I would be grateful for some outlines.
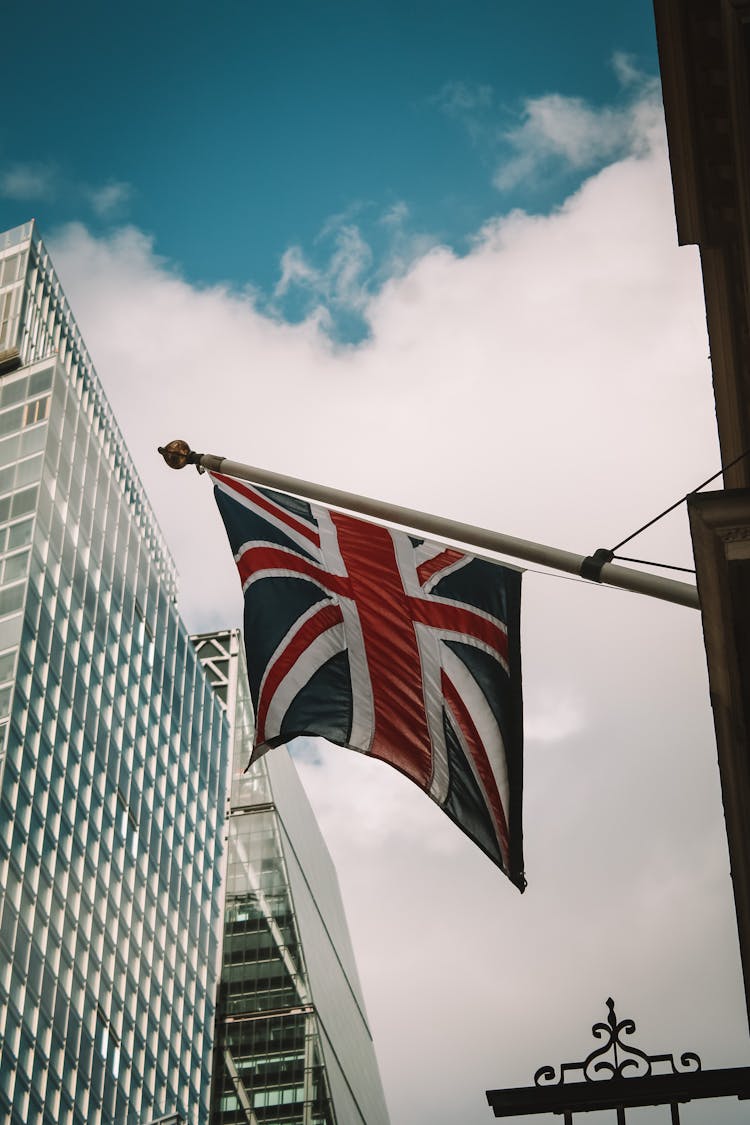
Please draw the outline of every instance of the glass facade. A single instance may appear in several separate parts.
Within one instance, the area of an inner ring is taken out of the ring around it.
[[[246,773],[253,735],[252,708],[239,632],[232,631],[193,638],[198,654],[229,714],[232,733],[232,762],[227,813],[227,859],[224,934],[217,1012],[216,1044],[211,1119],[212,1125],[387,1125],[388,1116],[334,868],[289,754],[284,747],[269,752]]]
[[[174,567],[44,247],[31,224],[0,236],[0,1120],[17,1125],[142,1125],[174,1111],[192,1125],[208,1122],[217,952],[221,938],[220,889],[222,836],[229,737],[224,707],[213,691],[177,612]]]

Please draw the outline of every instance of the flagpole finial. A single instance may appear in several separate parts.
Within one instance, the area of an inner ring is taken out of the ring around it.
[[[168,466],[174,469],[180,469],[184,467],[188,464],[199,464],[201,455],[193,452],[190,448],[187,442],[181,439],[175,439],[167,444],[165,447],[158,447],[158,451],[163,457]]]

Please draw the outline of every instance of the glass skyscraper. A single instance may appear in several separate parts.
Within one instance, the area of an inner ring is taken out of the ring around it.
[[[193,637],[200,658],[227,709],[232,735],[232,772],[229,786],[227,868],[223,950],[218,1001],[211,1125],[387,1125],[388,1116],[334,868],[287,749],[271,750],[245,773],[252,746],[253,721],[244,654],[237,630]]]
[[[213,692],[176,610],[174,567],[43,244],[31,223],[0,236],[0,1120],[17,1125],[142,1125],[174,1111],[192,1125],[208,1122],[217,952],[221,941],[220,874],[229,734],[224,706]]]

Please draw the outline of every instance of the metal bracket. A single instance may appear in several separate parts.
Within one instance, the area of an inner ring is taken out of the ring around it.
[[[605,565],[613,561],[614,553],[612,550],[605,548],[598,548],[593,555],[585,557],[581,563],[579,574],[583,577],[591,581],[602,582],[602,570]]]

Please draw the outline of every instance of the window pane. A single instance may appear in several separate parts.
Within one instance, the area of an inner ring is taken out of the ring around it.
[[[0,590],[0,617],[21,608],[25,586],[22,582],[16,586]]]
[[[11,465],[0,470],[0,494],[10,491],[13,487],[15,472],[15,465]]]
[[[24,411],[24,407],[18,407],[0,414],[0,434],[7,434],[15,432],[21,427]]]
[[[7,465],[15,461],[17,457],[19,445],[19,437],[15,436],[6,439],[0,442],[0,464]]]
[[[35,427],[29,430],[22,435],[20,446],[20,451],[22,456],[37,452],[43,449],[46,443],[47,429],[47,425]]]
[[[41,475],[43,458],[41,454],[38,455],[22,462],[17,466],[16,485],[18,487],[40,480]],[[0,487],[0,492],[3,491]]]
[[[27,396],[28,377],[25,377],[5,384],[2,388],[2,407],[19,402]]]
[[[33,519],[28,519],[10,526],[8,534],[8,549],[11,550],[29,544],[31,541],[33,525]]]
[[[18,516],[34,510],[36,502],[37,490],[35,486],[24,490],[15,494],[12,499],[11,511],[13,516]]]
[[[25,551],[10,557],[6,561],[4,575],[4,581],[7,583],[15,581],[25,576],[27,571],[29,555],[29,551]]]
[[[15,651],[11,651],[0,656],[0,683],[12,677],[15,659]]]
[[[38,394],[50,389],[52,383],[53,371],[52,367],[45,370],[39,371],[30,377],[29,386],[29,395]]]

